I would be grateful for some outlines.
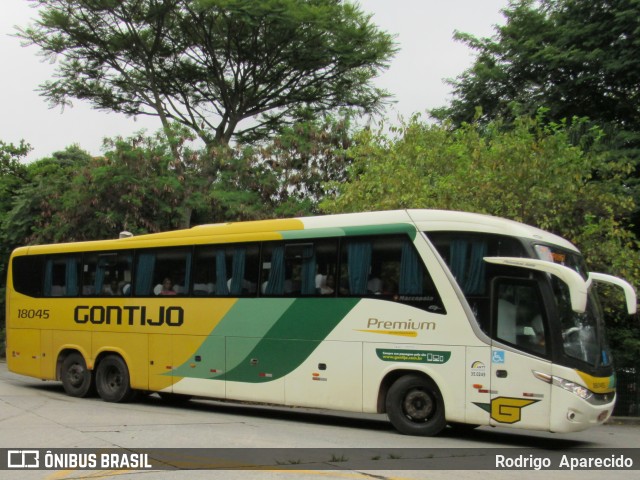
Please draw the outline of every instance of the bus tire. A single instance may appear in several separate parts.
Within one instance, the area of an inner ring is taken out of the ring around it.
[[[61,364],[60,377],[66,394],[70,396],[82,398],[89,396],[93,393],[93,374],[87,367],[86,363],[82,355],[77,352],[72,352],[65,357]]]
[[[393,383],[386,396],[386,409],[389,419],[394,427],[400,432],[407,435],[433,436],[440,433],[446,426],[444,403],[440,391],[431,379],[417,374],[409,374],[401,377]]]
[[[104,401],[118,403],[127,402],[133,398],[134,392],[130,385],[130,378],[128,368],[125,362],[120,356],[114,355],[109,355],[102,360],[98,365],[96,371],[96,388],[99,395]]]

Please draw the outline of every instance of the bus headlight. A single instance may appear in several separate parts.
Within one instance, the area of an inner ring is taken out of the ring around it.
[[[585,400],[589,400],[593,396],[593,392],[584,387],[580,385],[565,379],[559,377],[553,376],[552,379],[553,379],[552,384],[560,387],[568,391],[573,393],[581,398]]]
[[[572,393],[585,400],[589,400],[593,396],[593,392],[581,385],[563,378],[546,374],[541,372],[533,371],[535,377],[541,380],[559,387]]]

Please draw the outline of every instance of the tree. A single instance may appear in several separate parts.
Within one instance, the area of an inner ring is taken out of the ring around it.
[[[229,142],[234,135],[256,140],[292,122],[302,114],[315,115],[343,107],[370,112],[377,110],[389,95],[371,85],[371,81],[385,66],[396,50],[391,36],[377,29],[357,6],[337,0],[107,0],[30,0],[41,9],[39,20],[32,26],[18,31],[26,43],[39,46],[43,55],[60,60],[55,77],[41,86],[42,95],[53,105],[67,105],[74,99],[86,100],[96,108],[133,115],[153,115],[159,117],[167,135],[172,133],[172,123],[176,122],[189,128],[208,146]]]
[[[605,218],[618,219],[635,207],[622,180],[631,167],[627,165],[609,164],[602,156],[573,145],[566,124],[547,124],[542,112],[533,119],[526,116],[517,118],[511,131],[503,129],[502,122],[464,124],[458,128],[452,128],[450,124],[425,124],[415,117],[409,122],[390,130],[395,137],[387,136],[382,128],[376,132],[366,130],[354,139],[354,145],[349,152],[353,159],[349,172],[350,181],[335,186],[339,192],[336,199],[323,202],[322,206],[332,212],[378,209],[419,207],[477,211],[497,215],[532,224],[574,238],[584,231],[586,217],[599,222]],[[594,142],[599,140],[598,130],[593,132]],[[593,172],[598,172],[599,181],[593,181]]]
[[[65,224],[65,218],[58,215],[64,208],[66,198],[74,190],[69,187],[78,171],[82,171],[90,160],[90,155],[76,146],[71,146],[63,151],[54,153],[51,157],[38,160],[23,167],[26,171],[22,184],[12,195],[10,207],[3,218],[0,235],[3,244],[8,246],[12,249],[20,245],[71,240],[66,229],[73,229],[75,225]]]
[[[484,122],[499,118],[510,119],[523,114],[533,115],[541,108],[547,109],[546,118],[556,122],[587,117],[607,135],[596,147],[607,154],[609,161],[635,165],[625,180],[636,204],[640,205],[640,57],[637,53],[640,48],[640,37],[636,34],[640,29],[640,0],[512,0],[504,12],[506,24],[495,28],[496,34],[490,38],[479,38],[459,32],[456,37],[478,53],[474,65],[452,82],[454,97],[449,105],[433,112],[440,119],[451,119],[457,125],[477,119]],[[640,239],[640,206],[624,219]],[[581,138],[582,130],[577,128],[572,131],[577,142]]]
[[[111,238],[126,229],[136,234],[171,230],[183,227],[185,214],[196,223],[261,219],[314,213],[324,193],[322,182],[342,179],[348,160],[344,152],[349,140],[349,117],[328,117],[297,124],[271,140],[254,147],[221,145],[203,149],[189,148],[192,137],[185,128],[175,127],[170,140],[161,132],[149,136],[141,132],[128,138],[119,137],[105,140],[105,156],[92,157],[75,146],[24,167],[25,179],[7,200],[8,205],[1,231],[4,245],[15,246],[24,244],[77,241]],[[174,159],[173,152],[179,153],[179,162]]]
[[[451,83],[454,88],[454,98],[450,106],[440,110],[439,117],[453,119],[456,124],[473,121],[479,106],[485,119],[512,118],[514,104],[520,105],[517,112],[521,114],[533,114],[541,107],[548,108],[547,118],[554,120],[588,117],[601,125],[612,124],[628,131],[640,132],[640,96],[637,91],[640,80],[640,58],[637,54],[640,44],[637,32],[640,27],[640,0],[512,0],[505,10],[506,25],[496,27],[496,34],[491,38],[478,38],[468,34],[456,32],[456,37],[478,53],[473,66]]]
[[[30,146],[23,141],[17,146],[0,141],[0,214],[4,218],[6,212],[10,210],[13,198],[17,191],[24,183],[28,178],[28,169],[22,162],[30,150]]]
[[[326,187],[332,182],[340,183],[346,180],[346,173],[350,160],[347,152],[351,142],[351,120],[349,114],[336,116],[329,116],[303,121],[283,130],[283,132],[256,150],[254,164],[264,169],[273,176],[273,186],[268,193],[274,205],[275,216],[281,217],[300,216],[319,213],[318,206],[321,200],[334,192]]]
[[[4,222],[8,212],[11,210],[13,199],[16,194],[28,179],[28,171],[26,166],[22,162],[23,158],[30,152],[30,146],[23,141],[17,146],[0,141],[0,226]],[[4,282],[6,275],[0,275],[0,345],[4,345],[5,307],[4,301],[5,295],[5,287]],[[5,272],[9,256],[14,246],[8,242],[0,230],[0,272]],[[4,352],[0,352],[1,357]]]
[[[632,165],[609,162],[594,149],[586,150],[573,144],[570,137],[571,129],[565,124],[550,124],[540,115],[532,119],[526,116],[515,118],[512,129],[505,129],[500,121],[466,124],[454,129],[450,124],[425,124],[417,118],[388,132],[364,130],[354,140],[354,145],[349,151],[352,161],[347,182],[334,185],[338,192],[336,198],[328,198],[320,205],[330,213],[400,208],[432,208],[470,211],[495,215],[531,224],[560,235],[575,243],[583,252],[592,270],[609,272],[627,279],[638,289],[640,285],[640,244],[622,221],[635,207],[624,180]],[[638,327],[618,307],[625,304],[616,291],[608,291],[607,306],[615,321],[611,326],[611,336],[621,359],[631,361],[640,355],[640,342],[635,336]],[[601,136],[597,129],[591,133],[596,143]]]

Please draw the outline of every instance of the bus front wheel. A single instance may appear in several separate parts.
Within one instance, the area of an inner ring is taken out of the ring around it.
[[[444,404],[441,393],[433,381],[429,378],[414,374],[410,374],[401,377],[395,381],[389,390],[386,397],[386,408],[389,419],[395,428],[403,434],[411,435],[432,436],[439,434],[446,426]]]
[[[130,386],[130,378],[128,369],[126,364],[121,357],[114,355],[109,355],[102,360],[98,365],[96,371],[96,388],[100,397],[105,401],[110,402],[126,402],[132,399],[134,393]]]
[[[70,396],[83,398],[89,396],[93,391],[93,377],[92,372],[88,369],[85,361],[83,357],[80,353],[74,352],[67,355],[64,359],[61,366],[60,376],[65,392]]]

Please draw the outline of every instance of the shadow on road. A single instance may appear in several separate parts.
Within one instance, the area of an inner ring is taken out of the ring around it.
[[[247,403],[233,403],[219,400],[199,399],[187,400],[180,402],[163,400],[155,394],[142,394],[137,397],[136,403],[155,409],[166,409],[168,414],[172,409],[184,409],[221,414],[243,418],[266,418],[285,421],[368,430],[375,432],[395,432],[385,415],[341,413],[337,412],[312,409]],[[489,447],[507,445],[524,448],[542,448],[550,450],[565,450],[579,448],[588,448],[595,445],[590,442],[560,437],[550,438],[548,433],[523,430],[508,430],[501,428],[482,427],[475,429],[456,429],[448,427],[440,436],[457,440],[461,442],[468,442],[471,448],[481,443]],[[61,383],[53,382],[34,383],[5,378],[4,380],[16,385],[41,391],[53,396],[71,400],[65,393]],[[99,397],[85,400],[100,402]]]

